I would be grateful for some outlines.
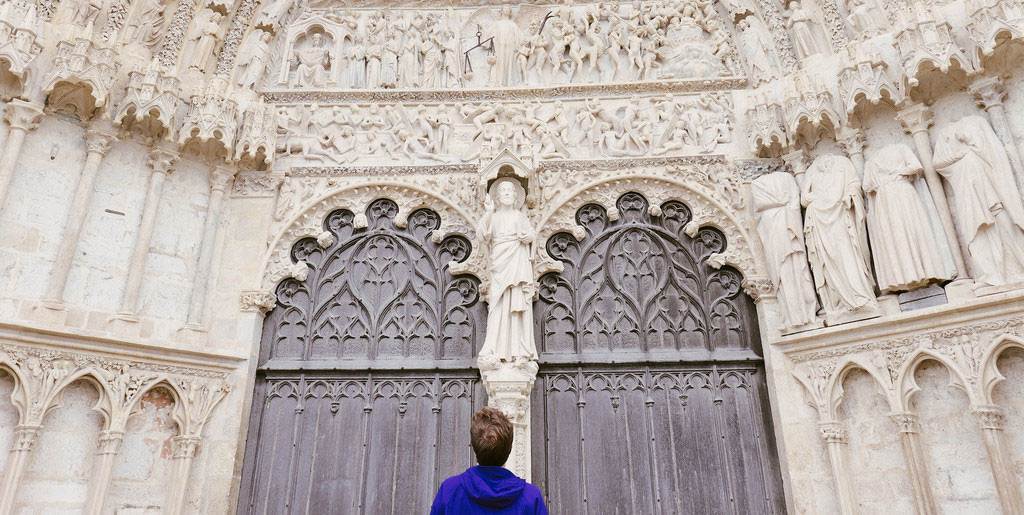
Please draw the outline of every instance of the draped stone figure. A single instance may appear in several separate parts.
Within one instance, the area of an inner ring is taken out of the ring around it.
[[[848,158],[827,153],[817,158],[806,172],[801,193],[801,203],[806,208],[804,228],[808,255],[818,293],[830,324],[842,321],[845,315],[865,308],[877,308],[870,271],[868,243],[865,225],[865,216],[860,183],[852,161]]]
[[[130,35],[130,40],[136,41],[145,46],[151,48],[155,46],[160,42],[163,32],[164,10],[164,3],[158,0],[143,0],[138,9],[138,14],[135,19],[129,27]]]
[[[477,229],[477,233],[489,250],[489,267],[490,281],[486,338],[479,358],[512,362],[518,359],[537,360],[534,336],[532,314],[533,287],[532,248],[535,232],[529,220],[522,211],[526,193],[515,179],[505,178],[494,182],[485,200],[486,212]]]
[[[330,63],[330,57],[329,50],[324,46],[322,33],[314,33],[311,38],[312,46],[308,48],[300,50],[297,53],[299,64],[297,71],[297,85],[300,87],[321,87],[325,85],[325,77],[326,68]]]
[[[939,132],[934,155],[936,169],[948,180],[954,199],[953,206],[961,238],[968,248],[968,259],[976,282],[982,285],[1003,285],[1024,280],[1024,204],[1015,183],[1005,149],[988,122],[980,116],[967,116],[945,127]]]
[[[757,228],[768,263],[768,271],[776,290],[785,326],[792,329],[799,328],[814,322],[817,307],[812,278],[808,267],[800,209],[800,190],[794,178],[786,172],[775,172],[758,178],[751,183],[753,207],[757,215]]]
[[[242,87],[249,88],[254,88],[263,74],[269,57],[271,33],[260,30],[254,30],[246,39],[242,46],[237,60],[239,69],[237,77],[237,84]]]
[[[492,66],[493,86],[509,86],[515,84],[516,56],[521,44],[522,31],[512,18],[512,11],[511,7],[506,6],[501,8],[501,19],[493,24],[490,30],[490,36],[494,38],[492,45],[494,50],[495,62]]]
[[[885,147],[866,164],[863,185],[868,200],[867,219],[878,287],[883,292],[907,291],[921,287],[931,282],[950,277],[949,267],[944,263],[943,256],[949,251],[936,240],[934,228],[919,191],[915,186],[915,178],[923,172],[922,164],[906,144],[893,144]]]
[[[817,41],[814,35],[812,28],[814,21],[799,2],[791,2],[789,5],[791,12],[789,19],[789,26],[792,32],[792,38],[793,46],[799,57],[803,58],[820,53]]]

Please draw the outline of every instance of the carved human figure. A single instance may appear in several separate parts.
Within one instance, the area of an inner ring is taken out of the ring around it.
[[[417,87],[421,85],[420,75],[421,71],[420,61],[421,45],[421,38],[419,32],[411,27],[406,33],[399,57],[399,63],[398,76],[399,84],[404,87]]]
[[[381,84],[381,80],[382,58],[383,46],[380,42],[380,34],[371,34],[366,49],[366,79],[365,84],[367,88],[378,88]]]
[[[347,50],[348,70],[348,81],[351,88],[358,89],[366,87],[365,76],[366,78],[366,60],[367,54],[366,47],[363,43],[363,39],[360,35],[356,35],[353,39],[353,45]]]
[[[441,43],[438,31],[436,27],[427,33],[421,43],[421,53],[423,57],[422,70],[422,86],[426,88],[436,88],[440,87],[443,64],[442,59]]]
[[[400,38],[394,36],[388,31],[382,31],[383,39],[380,78],[381,87],[392,88],[397,85],[398,69],[398,56],[400,48]]]
[[[789,4],[790,14],[788,25],[792,33],[792,38],[793,46],[799,58],[803,58],[817,54],[821,52],[819,46],[812,29],[813,20],[799,2],[794,1]]]
[[[142,0],[137,11],[138,13],[134,20],[129,26],[128,32],[130,41],[136,41],[144,46],[151,48],[159,43],[163,33],[164,9],[164,2],[157,0]]]
[[[883,293],[916,289],[934,281],[950,277],[944,264],[929,215],[915,184],[915,179],[923,170],[922,164],[910,148],[903,144],[893,144],[884,148],[865,165],[863,187],[868,201],[867,219],[878,287]]]
[[[191,40],[191,50],[189,54],[191,56],[190,67],[196,69],[203,70],[214,50],[217,40],[217,35],[220,29],[220,24],[223,18],[223,14],[204,8],[196,18]]]
[[[1024,281],[1024,204],[1015,183],[1005,149],[992,128],[983,117],[971,115],[950,124],[939,132],[934,153],[935,167],[949,183],[954,199],[953,205],[961,238],[968,248],[968,259],[977,283],[985,285],[1001,285]]]
[[[757,178],[751,184],[753,209],[757,214],[757,230],[760,237],[767,261],[769,275],[775,287],[785,326],[793,329],[802,327],[814,322],[817,305],[812,278],[808,266],[800,208],[800,190],[794,178],[786,172],[775,172]]]
[[[443,52],[443,72],[444,82],[443,86],[448,88],[459,87],[462,82],[462,72],[460,42],[453,29],[448,28],[443,31],[443,37],[441,41],[441,49]]]
[[[86,27],[90,25],[98,25],[99,17],[103,7],[103,0],[80,0],[74,13],[72,22],[79,27]]]
[[[287,13],[295,0],[273,0],[264,5],[259,11],[257,19],[257,26],[262,25],[276,27],[280,25],[281,20]]]
[[[752,26],[746,17],[738,22],[737,26],[740,31],[741,49],[749,65],[755,81],[764,81],[779,77],[776,71],[777,65],[772,43],[766,34],[758,27]]]
[[[490,283],[488,298],[488,316],[485,342],[480,352],[480,358],[490,357],[507,362],[537,359],[532,318],[533,283],[532,248],[535,237],[535,232],[528,218],[522,210],[525,198],[525,191],[514,178],[502,178],[493,184],[485,200],[486,213],[477,228],[477,233],[487,247],[489,253],[488,268]]]
[[[806,208],[804,228],[809,261],[813,272],[816,288],[827,316],[830,318],[876,305],[869,265],[869,250],[865,224],[865,217],[860,180],[849,158],[826,153],[816,159],[806,172],[801,193],[801,203]]]
[[[888,24],[885,15],[873,0],[849,0],[847,9],[849,13],[847,20],[860,38],[867,38],[884,32]]]
[[[239,52],[238,61],[239,70],[237,84],[245,88],[254,88],[265,70],[266,63],[270,50],[271,33],[256,29],[246,40]]]
[[[516,54],[520,46],[522,38],[522,32],[520,28],[512,18],[512,8],[508,6],[503,6],[500,12],[500,19],[491,26],[488,31],[490,36],[494,38],[492,44],[496,63],[492,64],[493,71],[494,86],[507,86],[514,85],[517,79],[515,75],[516,67]]]
[[[321,87],[325,85],[325,75],[326,69],[330,62],[330,54],[328,49],[324,47],[323,34],[316,32],[311,37],[312,46],[298,51],[297,55],[299,63],[296,76],[296,82],[299,87]]]

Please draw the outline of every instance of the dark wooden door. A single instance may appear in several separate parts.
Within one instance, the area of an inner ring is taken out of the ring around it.
[[[286,279],[277,286],[277,305],[265,318],[238,511],[252,513],[426,513],[440,482],[474,464],[468,436],[469,417],[486,402],[474,359],[481,342],[485,307],[480,301],[477,279],[450,276],[448,262],[464,260],[471,252],[468,239],[453,234],[434,244],[430,235],[441,223],[437,213],[423,209],[410,214],[406,228],[395,227],[396,203],[381,198],[367,208],[368,228],[355,229],[351,211],[333,211],[324,222],[324,230],[331,231],[333,243],[324,249],[315,239],[300,240],[293,248],[293,259],[310,264],[307,280]]]
[[[682,202],[667,202],[652,216],[647,200],[638,193],[626,193],[617,200],[619,218],[613,222],[599,205],[584,205],[577,213],[577,222],[587,230],[583,242],[566,233],[555,234],[547,243],[548,252],[565,264],[564,272],[542,276],[535,316],[541,367],[532,398],[533,481],[541,488],[553,513],[635,514],[730,513],[772,513],[785,511],[778,462],[770,420],[756,315],[752,301],[741,291],[741,274],[727,267],[716,271],[707,264],[710,255],[724,250],[727,243],[721,232],[705,227],[693,239],[683,231],[692,214]]]

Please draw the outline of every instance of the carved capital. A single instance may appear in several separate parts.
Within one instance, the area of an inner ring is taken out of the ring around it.
[[[7,104],[4,117],[12,130],[16,129],[28,132],[36,129],[42,116],[42,106],[34,103],[28,102],[18,99],[13,99]]]
[[[86,134],[86,140],[87,152],[91,154],[97,154],[105,156],[113,143],[117,139],[113,131],[105,127],[90,127]]]
[[[925,132],[929,129],[933,122],[932,113],[930,109],[922,103],[915,103],[901,109],[897,113],[897,118],[903,126],[906,132],[913,135],[919,132]]]
[[[265,314],[274,308],[277,300],[275,294],[268,290],[248,290],[242,292],[240,298],[241,310],[245,312],[257,312]]]
[[[796,150],[783,155],[782,158],[787,165],[789,165],[791,172],[796,176],[802,176],[806,171],[809,165],[809,159],[805,151],[801,149],[802,150]]]
[[[105,430],[100,432],[98,446],[97,454],[117,454],[119,451],[124,438],[125,433],[122,431]]]
[[[744,278],[741,284],[745,293],[753,299],[756,303],[765,298],[774,298],[776,294],[774,285],[769,277],[752,277],[750,278]]]
[[[1002,430],[1005,419],[1005,413],[1002,407],[994,405],[980,405],[971,407],[971,411],[977,418],[981,428],[987,430]]]
[[[920,431],[919,416],[913,413],[898,413],[890,416],[891,420],[897,425],[899,432],[904,433],[919,433]]]
[[[154,147],[149,154],[148,166],[152,169],[153,173],[169,174],[180,157],[177,153],[167,149],[159,147]]]
[[[998,77],[987,77],[973,82],[970,89],[979,107],[983,107],[986,111],[994,107],[1001,106],[1006,95],[1005,86],[1002,80]]]
[[[847,126],[843,126],[836,134],[836,140],[843,149],[846,154],[851,157],[859,154],[863,154],[865,143],[863,132],[859,129]]]
[[[195,455],[200,441],[200,437],[194,436],[177,436],[172,438],[172,459],[192,459]]]
[[[848,442],[848,432],[844,424],[840,422],[833,421],[831,422],[823,422],[819,424],[819,429],[823,439],[827,443],[842,443],[844,444]]]
[[[14,430],[14,441],[12,445],[12,450],[16,452],[27,452],[31,451],[40,434],[42,427],[35,425],[17,425]]]
[[[233,179],[236,172],[230,168],[218,166],[211,171],[211,190],[223,193],[227,188]]]

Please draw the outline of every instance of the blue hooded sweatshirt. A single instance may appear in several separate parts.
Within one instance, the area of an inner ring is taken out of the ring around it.
[[[506,468],[498,466],[478,466],[467,469],[464,473],[449,478],[443,482],[437,493],[431,509],[430,515],[494,514],[513,515],[547,515],[547,510],[540,492],[537,487],[516,476]]]

